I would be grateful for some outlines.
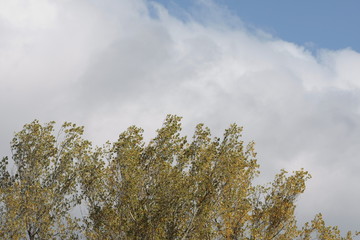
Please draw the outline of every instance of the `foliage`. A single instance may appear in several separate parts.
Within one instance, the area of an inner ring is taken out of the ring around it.
[[[317,215],[313,221],[299,228],[294,215],[296,198],[305,190],[305,181],[311,177],[306,171],[300,170],[290,174],[283,170],[277,175],[271,184],[263,186],[253,186],[253,180],[259,173],[253,141],[246,145],[241,139],[242,129],[233,123],[225,132],[223,138],[212,138],[209,129],[202,124],[197,126],[191,141],[181,135],[181,117],[169,115],[153,140],[146,144],[143,138],[143,130],[134,126],[129,127],[126,131],[120,134],[118,141],[112,144],[108,143],[101,148],[92,149],[90,143],[82,138],[83,128],[69,123],[64,124],[58,138],[53,135],[54,122],[42,126],[37,120],[25,126],[23,130],[16,134],[11,144],[13,152],[12,160],[16,169],[13,175],[8,170],[6,157],[2,162],[0,168],[0,237],[4,239],[75,239],[82,236],[87,239],[224,239],[297,239],[302,240],[313,239],[352,239],[353,235],[350,231],[345,238],[341,238],[339,230],[335,227],[326,227],[321,215]],[[80,220],[70,216],[69,212],[76,204],[80,204],[81,200],[86,204],[89,213]]]
[[[70,217],[69,210],[79,201],[80,197],[77,193],[76,183],[78,163],[87,153],[91,143],[82,139],[83,128],[69,123],[63,125],[57,137],[54,136],[54,121],[42,126],[37,120],[24,126],[23,130],[16,134],[11,143],[12,157],[16,173],[10,174],[6,166],[8,163],[7,158],[2,159],[0,177],[1,182],[0,199],[0,235],[1,239],[70,239],[75,238],[74,234],[78,228],[76,221]]]

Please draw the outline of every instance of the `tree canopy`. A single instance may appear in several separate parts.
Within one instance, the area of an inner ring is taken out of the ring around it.
[[[305,182],[311,177],[308,172],[301,169],[290,174],[282,169],[269,185],[254,185],[253,181],[260,173],[253,142],[246,144],[242,141],[242,128],[234,124],[225,130],[223,137],[212,137],[209,129],[202,124],[198,124],[191,139],[181,135],[181,118],[174,115],[168,115],[161,128],[157,130],[157,136],[147,143],[143,140],[143,130],[133,125],[120,135],[115,143],[107,143],[101,147],[92,147],[91,143],[83,137],[84,128],[71,123],[65,123],[55,135],[54,122],[43,124],[36,120],[29,124],[16,134],[11,143],[12,157],[4,157],[0,164],[0,239],[147,239],[151,240],[160,239],[264,239],[297,239],[301,240],[316,239],[352,239],[356,234],[349,232],[343,237],[337,227],[326,226],[321,214],[316,215],[314,219],[303,226],[298,226],[295,215],[296,199],[305,189]],[[79,206],[85,206],[87,213],[82,216],[77,216],[70,211]]]

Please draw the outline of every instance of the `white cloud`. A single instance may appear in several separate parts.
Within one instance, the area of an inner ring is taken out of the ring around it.
[[[309,183],[309,188],[299,202],[299,216],[308,220],[318,211],[322,211],[329,221],[344,228],[359,229],[357,218],[360,213],[360,207],[356,204],[360,199],[355,184],[360,178],[355,170],[359,168],[357,151],[360,147],[360,86],[359,79],[360,54],[349,49],[334,51],[320,49],[315,57],[305,48],[262,33],[247,30],[238,18],[232,16],[229,24],[228,12],[212,4],[208,5],[195,17],[188,16],[184,21],[175,18],[159,5],[140,0],[74,1],[1,1],[0,13],[0,107],[2,111],[1,140],[1,152],[6,152],[13,132],[20,129],[21,125],[34,119],[64,121],[73,121],[86,125],[88,134],[98,144],[108,139],[115,140],[118,134],[130,125],[135,124],[145,128],[147,137],[153,136],[154,129],[158,128],[167,113],[174,113],[184,117],[185,132],[189,134],[196,123],[205,122],[218,135],[232,122],[244,125],[244,138],[256,141],[263,173],[267,178],[282,168],[293,170],[303,167],[310,171],[314,177]]]
[[[0,13],[1,19],[16,28],[26,28],[30,29],[43,28],[47,28],[51,27],[52,23],[56,16],[56,9],[54,5],[50,1],[46,0],[4,0],[0,2]]]

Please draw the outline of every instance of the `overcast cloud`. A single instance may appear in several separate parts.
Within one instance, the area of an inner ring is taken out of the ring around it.
[[[304,47],[271,36],[259,30],[247,30],[241,20],[229,14],[225,9],[205,1],[199,8],[196,16],[182,11],[182,20],[170,15],[162,6],[149,1],[133,0],[52,1],[40,0],[1,0],[0,5],[0,88],[1,134],[0,145],[1,155],[7,154],[13,133],[21,129],[22,125],[36,118],[44,122],[52,120],[59,122],[72,121],[86,126],[88,137],[98,144],[108,140],[116,140],[118,134],[129,126],[135,124],[144,128],[146,137],[154,136],[154,130],[160,126],[167,113],[183,116],[184,132],[190,135],[196,123],[205,122],[217,136],[233,121],[244,127],[244,139],[255,141],[262,173],[265,179],[270,180],[279,169],[295,170],[303,167],[313,175],[306,192],[298,202],[299,221],[310,220],[318,212],[322,212],[329,224],[339,225],[343,229],[360,229],[359,221],[360,211],[359,171],[360,127],[360,54],[350,49],[335,51],[322,49],[312,53]]]

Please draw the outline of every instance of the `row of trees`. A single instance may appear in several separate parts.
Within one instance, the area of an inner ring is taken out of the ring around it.
[[[223,138],[212,138],[209,129],[202,124],[197,126],[193,137],[190,141],[180,135],[181,128],[180,117],[169,115],[161,128],[157,132],[157,136],[146,144],[143,139],[143,129],[133,126],[121,133],[117,142],[94,148],[91,143],[83,138],[83,128],[70,123],[64,123],[58,133],[54,135],[54,121],[43,125],[36,121],[24,126],[23,130],[17,133],[11,143],[12,158],[3,158],[0,164],[0,239],[7,239],[187,239],[353,239],[353,234],[349,231],[345,237],[341,237],[338,228],[326,226],[320,214],[302,227],[297,226],[294,214],[296,198],[305,190],[305,181],[311,177],[306,171],[300,170],[290,174],[282,170],[270,185],[262,186],[254,186],[252,181],[259,174],[253,142],[245,145],[241,139],[241,128],[234,124],[225,131]],[[77,206],[86,206],[87,212],[83,217],[70,212]]]

